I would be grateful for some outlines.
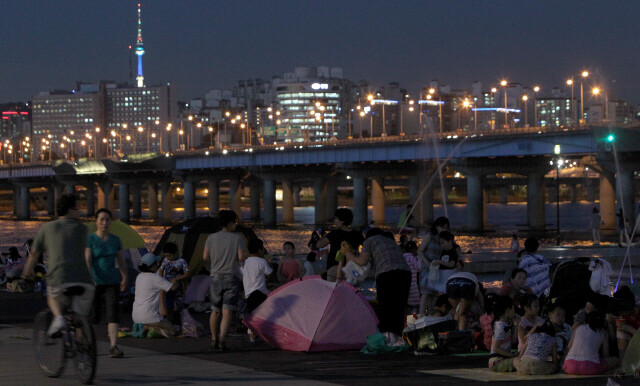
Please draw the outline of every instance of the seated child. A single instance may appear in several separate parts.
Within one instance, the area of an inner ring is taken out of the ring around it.
[[[133,305],[132,316],[133,322],[143,324],[145,329],[145,334],[147,329],[153,329],[157,332],[167,337],[175,335],[175,331],[171,322],[165,317],[167,313],[165,306],[160,300],[161,291],[170,291],[178,286],[177,282],[173,283],[156,274],[160,266],[161,257],[148,253],[142,257],[142,265],[138,266],[141,273],[136,277],[135,292],[135,297]]]
[[[555,336],[557,348],[557,352],[561,362],[563,360],[567,353],[568,344],[571,339],[573,332],[573,330],[569,324],[565,323],[565,309],[553,300],[549,303],[548,310],[548,317],[555,330]]]
[[[567,374],[580,375],[595,375],[600,374],[617,365],[619,359],[615,357],[609,357],[609,343],[607,337],[607,330],[604,312],[592,311],[586,315],[586,324],[579,325],[576,329],[569,343],[568,353],[564,362],[563,368]]]
[[[514,326],[511,324],[515,316],[515,312],[512,299],[507,296],[501,296],[496,301],[494,308],[494,312],[493,335],[490,352],[491,356],[488,364],[491,371],[496,372],[510,372],[515,371],[515,366],[517,362],[516,354],[511,353],[512,345],[517,335]]]
[[[494,320],[494,316],[493,312],[495,303],[499,297],[499,295],[493,293],[485,294],[484,304],[485,308],[484,307],[485,312],[479,319],[480,325],[482,329],[482,342],[486,350],[491,350],[491,345],[493,333],[493,329],[492,325]]]
[[[434,311],[433,316],[438,317],[444,317],[446,316],[452,319],[454,318],[451,314],[452,308],[450,303],[446,294],[443,294],[437,297],[433,307]]]
[[[538,315],[540,309],[538,296],[532,294],[526,294],[522,300],[522,305],[524,310],[524,314],[519,323],[518,328],[518,351],[522,352],[526,340],[529,333],[534,326],[543,324],[546,320],[539,316]]]
[[[635,296],[628,286],[622,286],[613,296],[613,301],[616,305],[618,310],[618,316],[615,321],[617,344],[619,352],[619,357],[623,358],[626,350],[633,335],[637,332],[640,327],[640,313],[638,308],[635,304]]]
[[[278,275],[281,280],[286,283],[299,278],[302,277],[305,272],[304,267],[300,260],[295,257],[295,246],[292,242],[286,241],[283,245],[284,254],[281,259],[278,268]]]
[[[543,324],[534,326],[531,330],[520,352],[519,359],[515,364],[518,374],[529,375],[542,375],[553,374],[558,369],[558,362],[557,345],[555,337],[555,327],[548,321]],[[552,361],[547,360],[551,355]]]
[[[173,283],[178,283],[177,289],[166,293],[162,292],[162,297],[170,320],[175,323],[179,323],[180,319],[179,315],[179,311],[175,305],[176,299],[184,293],[184,285],[183,280],[188,277],[188,265],[186,261],[178,255],[178,248],[176,244],[172,242],[167,242],[163,247],[162,257],[164,258],[158,272],[160,276]]]

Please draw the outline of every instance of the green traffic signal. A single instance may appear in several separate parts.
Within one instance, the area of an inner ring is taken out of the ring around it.
[[[609,142],[613,142],[615,139],[614,135],[610,134],[607,138],[607,139]]]

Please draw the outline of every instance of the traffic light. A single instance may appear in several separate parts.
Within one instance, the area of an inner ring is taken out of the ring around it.
[[[614,135],[613,134],[609,134],[607,137],[607,141],[609,142],[613,142],[615,139]]]

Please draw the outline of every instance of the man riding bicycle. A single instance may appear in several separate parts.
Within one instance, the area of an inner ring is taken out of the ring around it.
[[[84,254],[88,237],[88,229],[79,220],[79,214],[76,208],[76,196],[67,194],[59,198],[56,203],[56,211],[61,218],[43,225],[39,230],[34,240],[31,252],[24,267],[22,277],[23,279],[33,277],[33,269],[40,256],[46,252],[48,256],[47,263],[48,271],[46,276],[47,290],[47,303],[54,317],[47,333],[51,336],[65,327],[66,323],[63,313],[63,306],[66,299],[64,295],[65,289],[75,286],[81,286],[85,289],[82,295],[74,296],[72,307],[73,311],[86,317],[90,312],[94,294],[93,281]]]

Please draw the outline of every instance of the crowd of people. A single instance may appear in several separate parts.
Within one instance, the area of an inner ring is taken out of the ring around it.
[[[207,237],[202,258],[209,264],[211,313],[209,323],[212,350],[230,350],[227,338],[240,303],[250,312],[257,308],[268,296],[267,278],[272,277],[282,284],[318,273],[324,280],[356,284],[371,276],[375,281],[379,330],[390,343],[401,342],[407,315],[443,317],[453,320],[459,331],[469,331],[474,335],[476,348],[490,352],[488,367],[495,372],[517,371],[522,374],[550,374],[562,369],[569,374],[598,374],[616,366],[640,325],[640,314],[632,290],[623,286],[611,297],[593,292],[589,294],[583,309],[575,315],[567,315],[563,304],[548,296],[551,285],[550,262],[538,253],[539,243],[535,238],[527,238],[522,251],[518,251],[518,266],[513,268],[500,288],[486,290],[475,274],[466,271],[463,256],[446,217],[437,218],[427,232],[412,240],[416,230],[411,227],[410,237],[401,237],[399,243],[392,232],[372,226],[363,233],[351,227],[353,213],[347,207],[335,211],[333,230],[314,232],[306,260],[297,259],[294,243],[284,242],[284,253],[277,265],[267,259],[263,241],[258,239],[247,240],[236,231],[237,217],[234,211],[222,210],[219,214],[222,230]],[[78,218],[73,195],[64,195],[56,205],[61,218],[41,227],[23,271],[23,277],[29,277],[44,252],[48,254],[47,301],[54,317],[48,333],[53,334],[65,325],[61,312],[62,291],[69,286],[80,285],[86,288],[86,292],[75,300],[74,311],[107,322],[111,357],[118,358],[125,355],[117,346],[119,316],[118,299],[128,280],[120,239],[108,231],[113,215],[104,208],[96,213],[97,232],[90,234]],[[149,253],[143,257],[135,283],[135,297],[132,314],[135,329],[142,335],[152,331],[167,337],[175,336],[180,307],[189,276],[189,266],[175,244],[168,242],[163,247],[162,257]],[[325,253],[326,267],[319,268],[315,261]],[[513,252],[520,248],[514,235]],[[249,330],[252,342],[257,337]]]

